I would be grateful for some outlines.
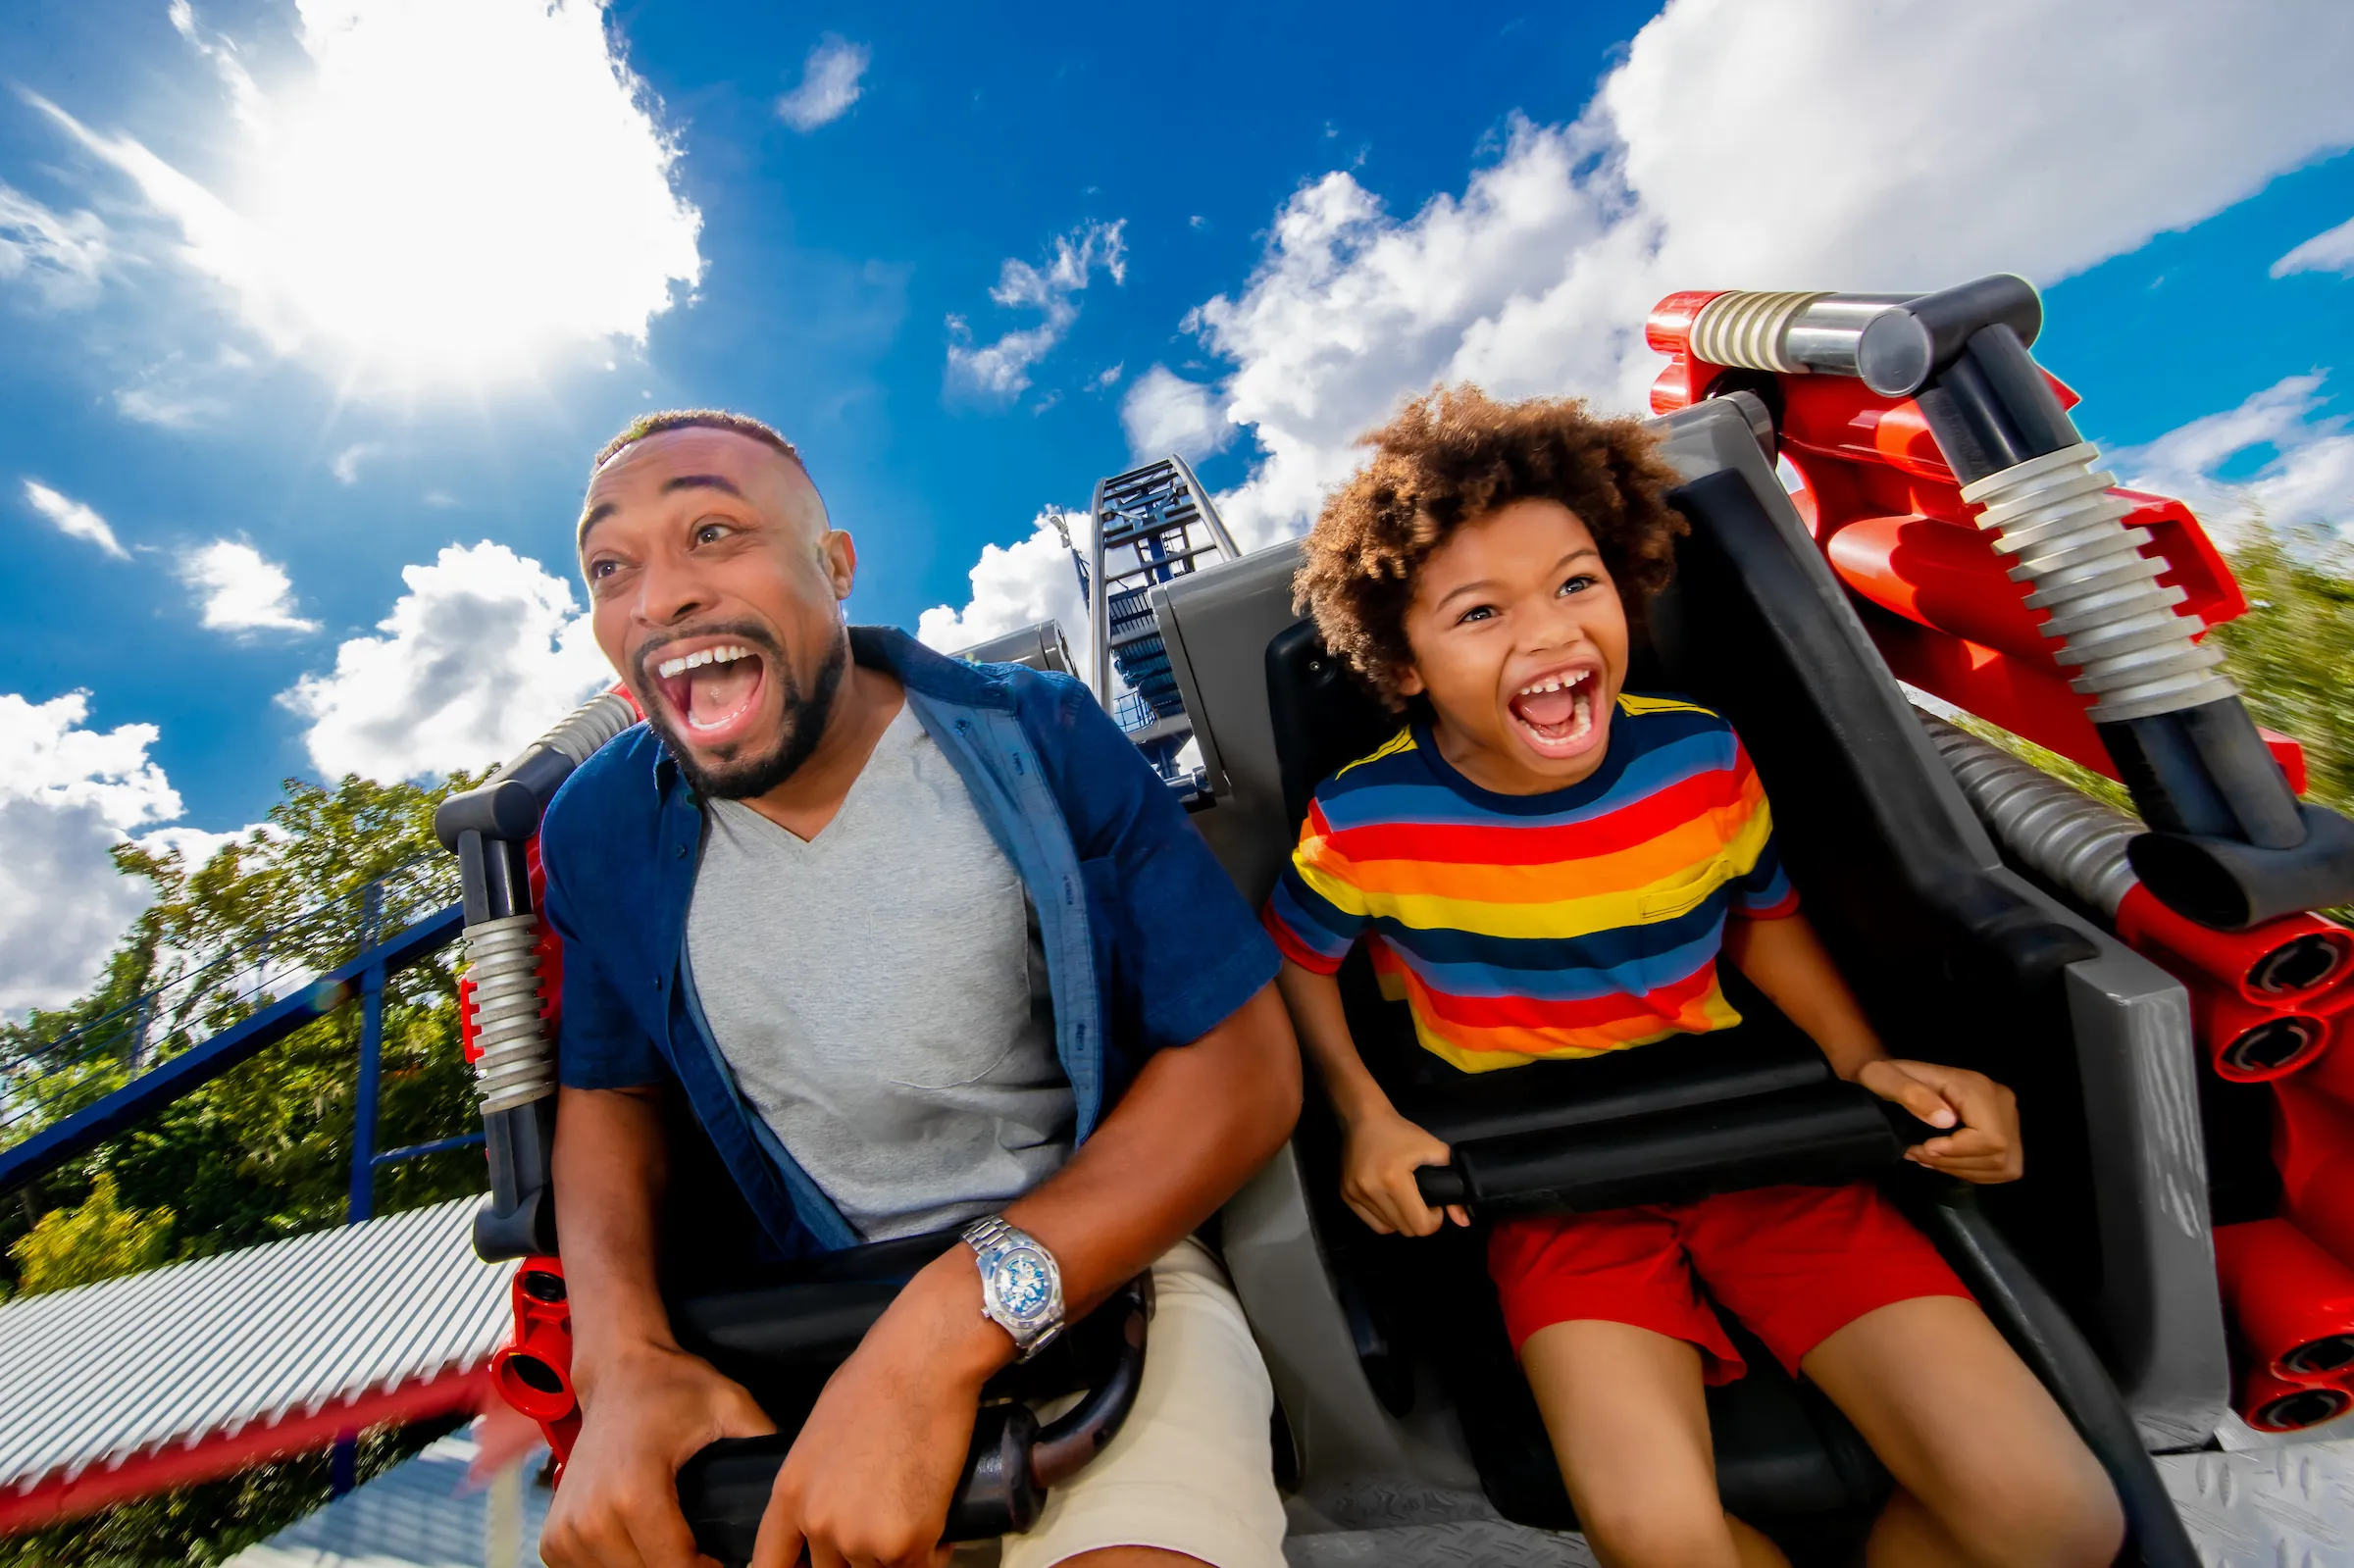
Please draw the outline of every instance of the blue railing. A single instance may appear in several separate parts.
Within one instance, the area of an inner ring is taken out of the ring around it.
[[[385,1164],[480,1143],[480,1131],[390,1150],[377,1150],[384,988],[390,977],[452,944],[463,930],[454,860],[430,854],[403,864],[357,889],[323,901],[173,976],[100,1017],[0,1061],[0,1190],[37,1177],[94,1148],[340,1006],[355,1001],[363,1008],[347,1218],[355,1222],[373,1217],[373,1173]],[[36,1129],[30,1125],[55,1112],[59,1093],[38,1082],[83,1069],[102,1074],[111,1064],[129,1076],[123,1084]],[[355,954],[318,974],[308,968],[318,955],[348,948]]]

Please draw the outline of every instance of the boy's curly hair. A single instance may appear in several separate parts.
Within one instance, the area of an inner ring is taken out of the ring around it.
[[[1295,608],[1313,617],[1328,649],[1347,660],[1388,707],[1403,710],[1398,675],[1412,660],[1403,625],[1424,560],[1465,521],[1527,498],[1555,499],[1576,514],[1591,532],[1633,619],[1673,575],[1673,541],[1688,526],[1663,497],[1680,480],[1634,418],[1596,418],[1577,398],[1498,402],[1474,385],[1437,390],[1407,405],[1390,424],[1359,438],[1375,455],[1324,507],[1305,542],[1305,560],[1295,580]]]

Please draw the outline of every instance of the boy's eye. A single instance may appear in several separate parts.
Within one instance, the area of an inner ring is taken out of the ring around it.
[[[1497,612],[1493,606],[1479,605],[1466,610],[1458,619],[1457,624],[1460,625],[1494,618]]]
[[[1556,596],[1565,596],[1597,586],[1598,580],[1590,574],[1578,574],[1563,582]]]

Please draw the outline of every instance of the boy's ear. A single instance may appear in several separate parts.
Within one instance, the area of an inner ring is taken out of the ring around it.
[[[1397,666],[1394,678],[1397,691],[1404,696],[1421,695],[1425,689],[1425,684],[1416,668],[1410,664]]]

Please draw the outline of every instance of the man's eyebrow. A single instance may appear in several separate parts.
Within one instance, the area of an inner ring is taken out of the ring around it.
[[[721,475],[696,474],[675,476],[662,484],[660,493],[666,494],[686,488],[711,488],[745,500],[742,490],[731,480]],[[584,545],[588,531],[618,509],[618,503],[610,500],[598,504],[585,514],[576,531],[577,545]]]
[[[675,476],[662,484],[661,493],[666,494],[686,488],[714,488],[743,500],[743,493],[732,480],[720,475],[695,474]]]

